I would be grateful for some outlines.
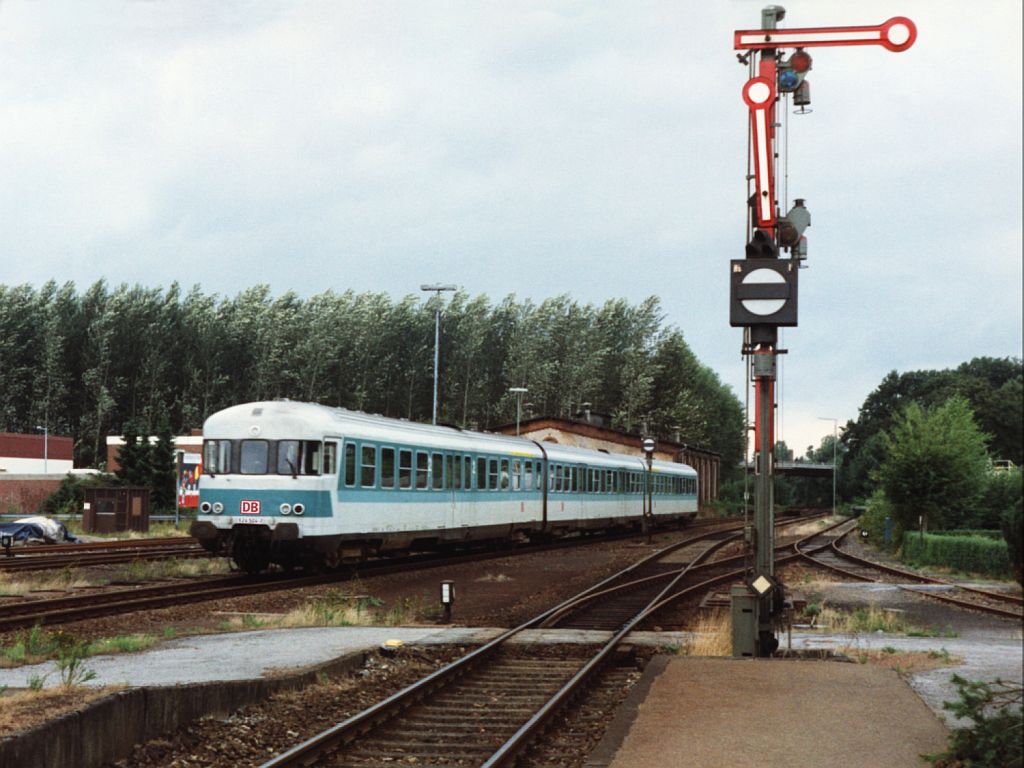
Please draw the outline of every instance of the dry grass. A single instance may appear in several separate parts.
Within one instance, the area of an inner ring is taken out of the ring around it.
[[[68,568],[57,572],[40,572],[32,574],[18,575],[0,573],[0,595],[7,596],[25,596],[34,591],[65,591],[76,588],[101,586],[107,583],[107,579],[94,579],[86,578]]]
[[[723,657],[732,655],[731,621],[729,614],[723,611],[717,611],[709,615],[701,617],[692,631],[691,639],[683,645],[669,649],[679,655],[704,657],[711,656]]]
[[[69,689],[60,687],[35,691],[6,692],[0,695],[0,735],[6,735],[26,730],[41,723],[46,722],[63,713],[79,709],[91,702],[122,689],[123,685],[102,688],[80,687]]]
[[[221,575],[230,573],[230,565],[226,558],[204,558],[173,558],[165,560],[148,560],[140,558],[119,569],[116,578],[120,580],[141,582],[146,581],[176,578]]]
[[[861,664],[868,664],[894,670],[901,677],[940,668],[958,666],[964,662],[961,658],[953,655],[944,649],[924,651],[898,651],[890,645],[880,650],[870,650],[853,647],[843,647],[838,650]]]

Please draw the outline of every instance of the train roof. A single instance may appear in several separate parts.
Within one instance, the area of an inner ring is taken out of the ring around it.
[[[436,426],[317,404],[286,400],[272,400],[247,403],[229,407],[211,415],[204,423],[204,439],[298,439],[319,440],[326,436],[346,437],[375,442],[427,446],[444,450],[500,453],[540,459],[546,454],[553,461],[578,462],[611,468],[644,469],[644,457],[611,453],[544,442],[543,449],[531,440],[500,434],[469,431],[449,426]],[[678,474],[696,475],[690,466],[674,462],[654,461],[654,471]]]

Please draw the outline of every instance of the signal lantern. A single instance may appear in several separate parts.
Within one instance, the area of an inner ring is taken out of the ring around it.
[[[747,259],[776,259],[779,255],[779,249],[773,237],[768,231],[761,229],[756,229],[750,241],[745,247],[745,251]]]
[[[812,68],[812,58],[804,49],[799,49],[791,55],[788,63],[793,70],[799,73],[805,73]]]
[[[800,48],[786,60],[780,63],[778,70],[778,89],[783,92],[792,92],[797,91],[803,82],[806,74],[812,68],[812,57]]]

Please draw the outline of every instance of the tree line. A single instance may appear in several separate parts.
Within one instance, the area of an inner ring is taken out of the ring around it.
[[[76,466],[103,466],[107,435],[154,434],[163,427],[179,434],[201,427],[206,416],[228,405],[261,399],[292,398],[426,422],[432,413],[435,310],[441,309],[439,422],[484,429],[515,421],[516,402],[508,387],[527,387],[527,415],[571,417],[587,402],[592,411],[611,415],[613,427],[681,440],[720,453],[726,467],[740,464],[744,449],[744,414],[738,398],[692,352],[679,329],[667,325],[657,297],[635,304],[616,298],[595,307],[561,295],[538,303],[511,295],[498,302],[459,291],[448,300],[410,295],[396,300],[384,293],[326,292],[305,299],[290,291],[275,297],[267,285],[256,285],[228,298],[173,284],[168,289],[108,284],[101,280],[79,293],[73,283],[0,287],[0,431],[27,432],[42,424],[52,433],[73,436]]]

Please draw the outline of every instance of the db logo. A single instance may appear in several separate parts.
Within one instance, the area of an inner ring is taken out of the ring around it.
[[[241,500],[240,505],[240,514],[260,514],[261,508],[261,504],[259,500]]]

